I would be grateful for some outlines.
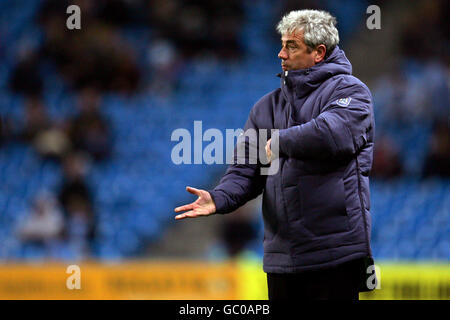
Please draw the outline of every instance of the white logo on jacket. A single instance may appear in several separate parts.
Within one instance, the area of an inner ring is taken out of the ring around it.
[[[342,98],[337,100],[336,102],[339,106],[346,107],[348,106],[351,100],[351,98],[349,97],[345,98]]]

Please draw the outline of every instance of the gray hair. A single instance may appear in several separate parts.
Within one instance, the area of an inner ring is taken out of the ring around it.
[[[322,44],[326,46],[326,58],[339,43],[339,34],[336,26],[337,22],[336,18],[326,11],[312,10],[299,10],[297,11],[292,11],[285,15],[277,25],[276,29],[281,35],[294,32],[303,31],[304,42],[311,50]]]

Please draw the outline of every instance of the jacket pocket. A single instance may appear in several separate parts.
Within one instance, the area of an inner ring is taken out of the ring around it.
[[[343,177],[343,173],[339,171],[326,174],[318,175],[309,175],[299,177],[299,188],[301,204],[301,219],[305,228],[315,235],[319,236],[349,231],[349,222],[345,202],[345,193]]]

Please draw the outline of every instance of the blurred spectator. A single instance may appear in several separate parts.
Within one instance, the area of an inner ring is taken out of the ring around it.
[[[438,118],[450,116],[450,110],[448,107],[450,75],[448,67],[442,61],[434,59],[430,55],[429,60],[424,60],[419,62],[401,57],[395,67],[375,80],[375,84],[373,87],[373,92],[375,104],[377,121],[380,125],[388,125],[407,126],[419,123],[423,125]]]
[[[256,207],[260,202],[252,201],[238,209],[232,214],[226,216],[223,223],[219,224],[221,228],[220,232],[221,238],[226,250],[228,257],[233,258],[237,257],[241,253],[248,248],[248,246],[257,236],[257,232],[255,224],[255,218]]]
[[[61,72],[67,80],[76,90],[86,86],[93,86],[103,91],[117,91],[125,93],[130,93],[138,88],[140,73],[132,48],[123,40],[119,33],[95,16],[99,13],[97,9],[98,3],[91,1],[78,1],[83,14],[83,24],[80,30],[69,30],[60,26],[65,26],[65,11],[67,6],[58,1],[47,1],[41,9],[40,21],[43,26],[46,36],[43,48],[43,56],[49,58],[55,62]]]
[[[56,123],[52,123],[48,129],[44,130],[34,139],[33,143],[36,150],[43,158],[48,159],[53,159],[59,162],[70,149],[71,145],[69,140],[66,134],[61,125]]]
[[[25,243],[30,243],[47,246],[52,241],[57,240],[61,238],[64,226],[64,220],[56,199],[51,193],[40,193],[35,199],[30,212],[18,227],[17,232],[18,237]]]
[[[101,99],[99,92],[93,88],[85,87],[80,93],[78,97],[77,106],[80,113],[74,118],[69,120],[68,126],[69,136],[75,151],[80,151],[88,153],[94,160],[99,161],[107,159],[110,156],[112,140],[109,127],[99,110]]]
[[[384,137],[377,138],[374,149],[374,160],[371,173],[371,176],[376,178],[387,179],[396,177],[401,175],[403,171],[402,164],[399,158],[399,150],[391,139],[386,136],[382,136]]]
[[[424,167],[423,172],[424,177],[428,177],[432,176],[450,178],[450,127],[448,121],[444,120],[442,121],[437,121],[434,127],[432,135],[430,140],[430,151],[426,159]]]
[[[70,142],[63,129],[60,125],[53,123],[47,113],[47,109],[40,98],[34,96],[27,99],[25,107],[25,125],[21,135],[23,140],[31,144],[35,149],[43,158],[50,159],[60,160],[69,149],[70,147]]]
[[[38,52],[26,52],[18,62],[14,68],[11,76],[9,80],[9,87],[13,92],[28,95],[40,95],[42,92],[42,88],[43,80],[39,72],[39,61],[40,57]]]
[[[166,39],[155,39],[150,42],[147,53],[147,60],[150,76],[150,82],[147,89],[153,93],[162,96],[171,94],[175,89],[177,85],[177,78],[180,67],[181,69],[182,62],[181,58],[172,42]]]
[[[25,102],[25,121],[23,130],[21,136],[23,140],[27,142],[32,143],[35,138],[41,133],[46,130],[51,126],[51,121],[47,112],[47,109],[39,96],[29,96]]]
[[[221,58],[238,58],[241,54],[240,46],[238,36],[242,22],[243,12],[242,5],[239,1],[235,0],[225,2],[216,0],[190,0],[186,1],[172,0],[158,0],[149,2],[149,19],[152,27],[159,31],[159,36],[173,40],[184,57],[191,57],[208,52],[208,54],[216,55]]]
[[[428,93],[424,86],[424,82],[422,81],[411,72],[411,66],[405,65],[405,67],[398,65],[397,67],[378,79],[374,89],[374,98],[377,118],[381,120],[382,124],[399,124],[405,126],[411,125],[419,120],[423,120],[423,117],[430,116],[429,108],[427,103],[428,99]]]
[[[92,194],[84,179],[87,169],[87,162],[85,157],[80,154],[69,154],[64,160],[64,176],[62,185],[59,191],[58,197],[64,211],[66,224],[65,227],[65,239],[75,246],[86,256],[90,253],[90,248],[95,237],[95,219],[92,198]]]
[[[124,26],[141,22],[144,16],[142,12],[142,4],[146,1],[138,0],[102,0],[98,1],[95,1],[96,10],[98,13],[97,15],[99,19],[114,26]],[[92,2],[91,0],[86,0]]]
[[[4,144],[11,140],[13,136],[10,120],[6,116],[0,115],[0,147]]]
[[[450,26],[449,23],[448,14],[450,5],[449,1],[443,0],[436,0],[434,1],[419,1],[411,3],[412,10],[410,10],[405,21],[403,21],[403,27],[400,45],[402,55],[409,58],[415,58],[421,61],[428,60],[437,57],[448,61],[448,43]]]

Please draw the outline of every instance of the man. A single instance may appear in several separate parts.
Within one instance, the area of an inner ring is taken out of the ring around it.
[[[217,187],[210,191],[187,187],[187,191],[198,196],[196,202],[176,208],[175,212],[188,211],[175,216],[176,219],[190,218],[231,212],[248,201],[263,193],[263,216],[265,229],[263,269],[267,274],[269,299],[342,299],[357,300],[359,291],[364,290],[367,261],[373,264],[370,243],[370,229],[369,174],[372,163],[374,124],[371,93],[365,85],[352,75],[352,67],[342,50],[338,47],[339,37],[335,18],[326,12],[313,10],[290,11],[277,25],[277,30],[281,35],[281,50],[278,55],[283,70],[280,87],[261,98],[252,109],[244,129],[277,129],[265,147],[268,158],[273,160],[271,141],[279,141],[279,170],[273,175],[264,176],[260,175],[260,164],[235,164],[231,165]]]

